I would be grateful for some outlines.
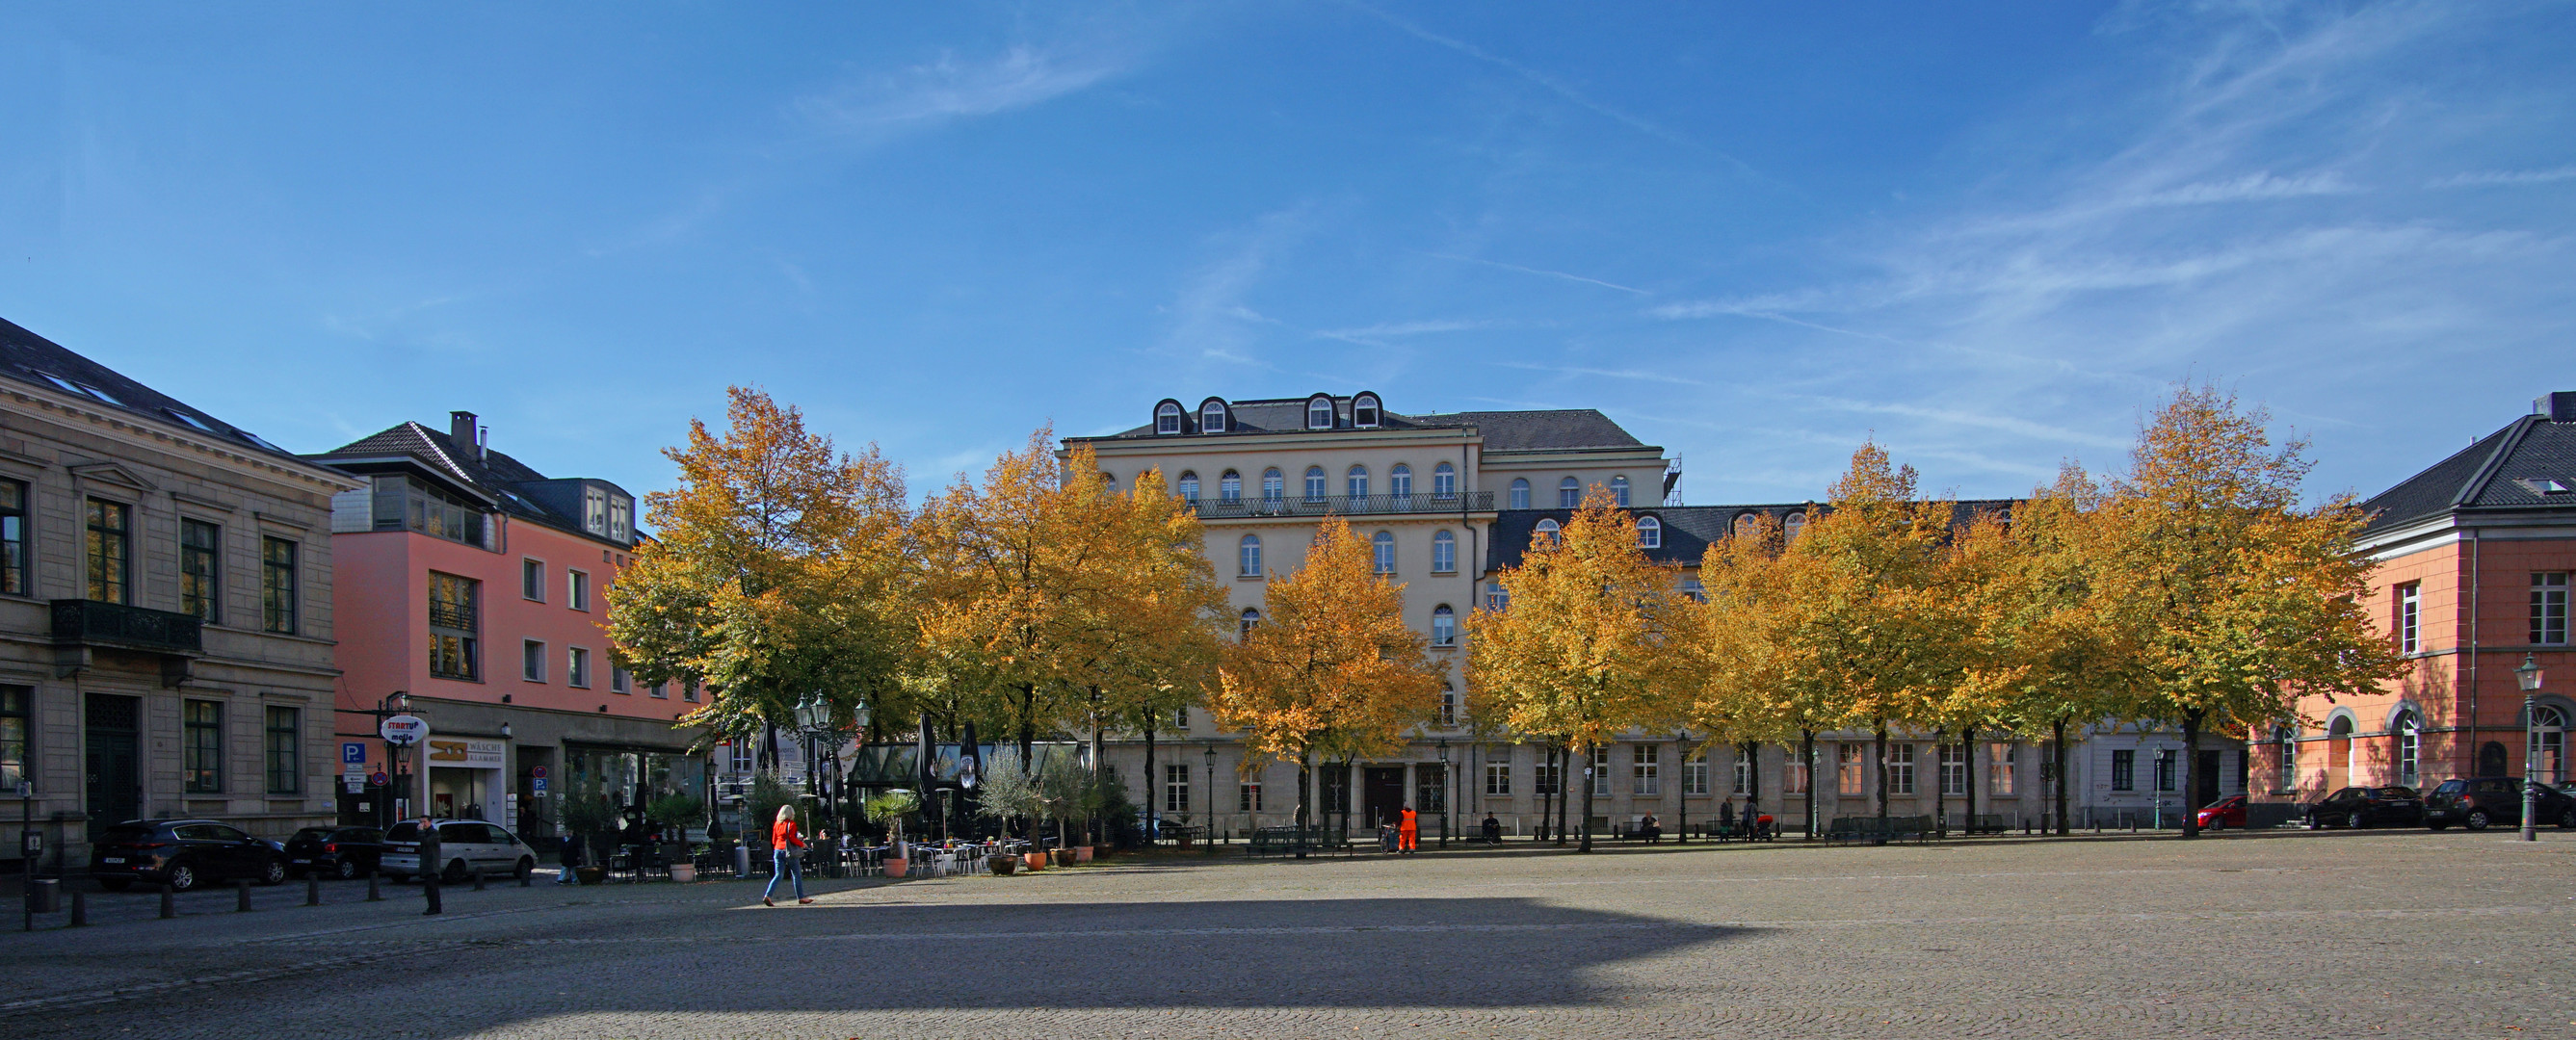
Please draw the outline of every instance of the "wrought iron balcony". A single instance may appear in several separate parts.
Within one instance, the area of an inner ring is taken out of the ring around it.
[[[58,599],[50,602],[53,639],[58,646],[96,646],[165,654],[202,655],[202,620],[194,615],[81,599]]]
[[[1452,515],[1464,512],[1484,512],[1493,510],[1493,492],[1474,492],[1448,495],[1389,495],[1223,499],[1202,497],[1196,504],[1196,512],[1201,519],[1347,516],[1405,514]]]

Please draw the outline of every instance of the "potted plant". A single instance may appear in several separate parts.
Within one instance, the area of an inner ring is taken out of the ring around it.
[[[918,809],[921,803],[918,793],[905,789],[893,789],[865,800],[862,804],[862,812],[871,823],[887,824],[890,835],[890,853],[884,861],[885,876],[897,878],[906,876],[908,865],[902,827],[904,818]]]
[[[595,861],[573,866],[576,877],[581,884],[599,884],[605,880],[605,868],[596,861],[602,861],[617,822],[615,812],[598,792],[588,788],[568,793],[560,814],[562,830],[581,838],[586,854],[584,858]]]
[[[671,794],[656,799],[646,805],[646,819],[664,828],[665,838],[660,843],[661,853],[674,881],[689,882],[696,880],[695,867],[688,842],[676,836],[685,835],[688,823],[704,818],[706,806],[702,800],[685,794]]]
[[[1071,849],[1072,820],[1087,815],[1094,788],[1089,774],[1070,755],[1057,754],[1050,756],[1039,772],[1037,784],[1046,810],[1057,823],[1058,845],[1058,866],[1087,859],[1083,852]]]
[[[983,815],[1005,821],[1016,818],[1033,822],[1047,811],[1047,803],[1039,779],[1025,771],[1016,749],[1006,747],[996,752],[983,776],[979,812]],[[1021,857],[1029,870],[1043,869],[1045,862],[1043,851],[1033,851]]]

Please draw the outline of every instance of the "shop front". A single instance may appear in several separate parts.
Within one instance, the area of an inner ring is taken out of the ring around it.
[[[505,741],[432,736],[425,744],[429,815],[437,818],[483,820],[516,829],[516,806],[504,797],[509,790],[502,780],[508,759],[508,745]]]
[[[647,825],[646,810],[657,801],[677,797],[696,799],[700,807],[697,819],[685,821],[683,826],[702,828],[708,791],[708,763],[703,757],[675,749],[604,746],[568,743],[561,748],[559,777],[548,786],[558,802],[550,816],[562,819],[560,802],[583,798],[602,800],[614,814],[621,834]]]

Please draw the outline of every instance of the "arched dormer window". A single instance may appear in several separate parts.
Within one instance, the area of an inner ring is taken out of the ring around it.
[[[1222,503],[1230,505],[1240,503],[1242,496],[1242,479],[1237,471],[1227,470],[1220,477],[1219,498]]]
[[[1199,502],[1200,482],[1194,471],[1183,471],[1176,483],[1176,489],[1179,496],[1184,502],[1194,506]]]
[[[1581,485],[1577,477],[1567,476],[1560,481],[1558,495],[1558,508],[1576,508],[1580,506],[1582,494]]]
[[[1787,514],[1783,520],[1783,527],[1784,541],[1794,541],[1802,531],[1806,520],[1805,512],[1801,511],[1794,511]]]
[[[1379,398],[1373,393],[1360,393],[1353,398],[1352,407],[1353,427],[1366,429],[1379,427],[1382,418]]]
[[[1348,470],[1346,479],[1347,495],[1354,499],[1363,499],[1369,495],[1369,472],[1365,466],[1355,465]]]
[[[1239,635],[1247,637],[1256,628],[1261,619],[1260,610],[1253,608],[1247,608],[1241,614],[1239,620]]]
[[[1754,533],[1758,528],[1760,520],[1760,514],[1755,511],[1748,510],[1739,514],[1734,518],[1733,525],[1734,532],[1738,535],[1748,535]]]
[[[1310,466],[1304,473],[1304,498],[1308,503],[1322,503],[1328,495],[1328,475],[1321,466]]]
[[[1410,497],[1413,493],[1412,485],[1413,481],[1412,471],[1406,464],[1397,464],[1390,470],[1388,492],[1392,496],[1401,499]]]
[[[1284,496],[1284,478],[1282,472],[1274,467],[1265,470],[1261,479],[1261,492],[1264,505],[1278,506]]]
[[[1435,533],[1433,540],[1432,572],[1442,574],[1447,574],[1456,572],[1456,537],[1451,531],[1443,530]]]
[[[1531,508],[1531,485],[1527,479],[1514,479],[1509,486],[1508,509],[1525,510]]]
[[[1390,531],[1379,531],[1372,538],[1374,572],[1379,575],[1391,577],[1395,572],[1396,538]]]
[[[1551,518],[1538,520],[1534,533],[1534,538],[1553,544],[1557,541],[1560,528],[1558,522]]]
[[[1432,619],[1432,645],[1438,647],[1451,647],[1457,644],[1457,634],[1455,614],[1450,606],[1443,604],[1435,607]]]
[[[1307,405],[1306,428],[1312,430],[1328,430],[1334,428],[1336,421],[1336,408],[1333,400],[1329,395],[1317,394],[1309,399]]]
[[[1183,432],[1183,410],[1176,401],[1167,400],[1158,404],[1156,408],[1154,428],[1157,435],[1174,435]]]
[[[1638,519],[1637,524],[1639,546],[1648,550],[1662,547],[1662,532],[1660,522],[1655,516],[1645,516]]]
[[[1249,578],[1261,577],[1263,573],[1262,545],[1258,535],[1244,535],[1239,543],[1239,576]]]
[[[1224,433],[1230,429],[1230,416],[1228,407],[1224,399],[1212,397],[1203,402],[1200,411],[1200,432],[1204,434]]]
[[[1437,465],[1433,473],[1433,481],[1432,494],[1437,498],[1451,498],[1457,494],[1456,471],[1450,463],[1442,462]]]
[[[1616,505],[1622,508],[1630,506],[1630,481],[1625,475],[1617,475],[1612,478],[1610,486]]]

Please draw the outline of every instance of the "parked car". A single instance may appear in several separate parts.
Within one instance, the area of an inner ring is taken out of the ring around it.
[[[2346,787],[2304,807],[2308,829],[2342,826],[2358,829],[2384,823],[2407,825],[2422,824],[2426,819],[2425,800],[2415,789],[2401,786]]]
[[[300,829],[284,843],[290,873],[298,877],[313,871],[343,879],[360,877],[379,869],[383,838],[382,832],[370,827],[312,828]]]
[[[108,827],[92,845],[90,875],[109,891],[122,891],[138,880],[184,892],[203,883],[231,878],[247,878],[267,886],[285,881],[288,862],[280,844],[254,837],[230,825],[207,819],[131,820]]]
[[[2242,828],[2247,827],[2247,799],[2244,795],[2228,796],[2197,811],[2197,825],[2205,830],[2218,831],[2229,827]]]
[[[535,851],[504,828],[485,821],[435,820],[443,864],[436,865],[442,880],[452,882],[466,881],[474,874],[505,874],[522,879],[532,874],[536,865]],[[425,871],[420,858],[421,821],[403,821],[385,831],[380,861],[382,873],[396,882],[409,880]]]
[[[2522,818],[2523,779],[2511,777],[2452,778],[2436,786],[2426,799],[2426,823],[2433,829],[2441,831],[2455,822],[2471,830],[2482,830],[2493,824],[2519,826]],[[2576,797],[2549,785],[2534,783],[2535,819],[2565,828],[2576,828]]]

